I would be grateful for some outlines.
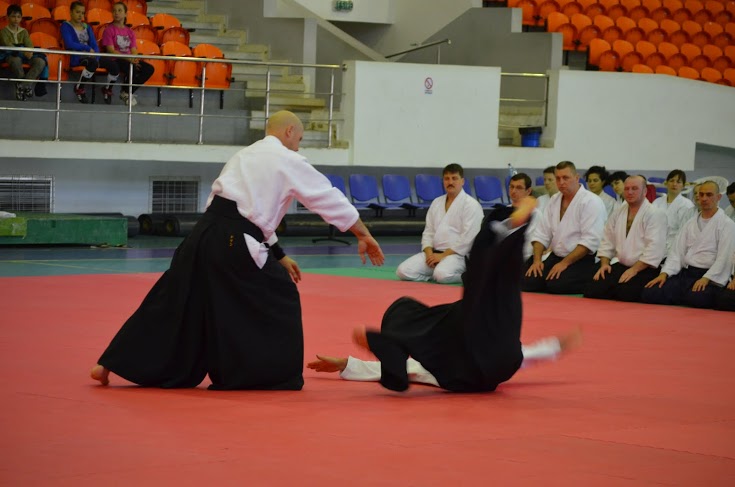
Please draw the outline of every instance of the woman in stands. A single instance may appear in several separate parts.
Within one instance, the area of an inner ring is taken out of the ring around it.
[[[126,3],[118,2],[113,5],[113,22],[105,29],[101,43],[108,53],[125,55],[129,54],[138,55],[135,32],[125,24],[127,9]],[[128,78],[130,71],[130,66],[133,66],[132,93],[128,93],[128,85],[121,86],[120,99],[131,106],[135,106],[137,102],[134,92],[152,76],[154,69],[152,65],[137,58],[127,58],[121,57],[114,59],[124,77]]]
[[[608,217],[611,214],[615,206],[615,199],[609,195],[603,190],[609,175],[605,167],[603,166],[591,166],[584,175],[588,189],[602,199],[606,209]]]
[[[93,30],[89,25],[84,22],[85,14],[85,5],[78,0],[70,4],[70,20],[62,23],[61,28],[62,39],[66,50],[88,53],[96,53],[100,52]],[[119,68],[112,58],[100,58],[93,56],[71,55],[70,67],[83,66],[79,80],[74,89],[77,99],[82,103],[88,103],[84,81],[92,78],[99,67],[107,70],[107,85],[102,89],[105,103],[110,104],[112,91],[111,84],[117,80],[119,73]]]

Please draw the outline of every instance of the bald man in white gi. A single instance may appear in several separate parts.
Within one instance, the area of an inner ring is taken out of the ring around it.
[[[668,254],[659,276],[648,283],[642,294],[642,301],[647,303],[684,305],[699,308],[714,308],[717,293],[729,282],[732,269],[732,257],[735,250],[735,224],[718,206],[721,196],[717,183],[707,180],[699,187],[697,195],[701,208],[699,215],[687,221],[681,229]]]
[[[585,289],[584,296],[588,298],[620,300],[630,302],[638,302],[641,298],[641,293],[645,285],[659,274],[659,266],[665,255],[665,246],[667,231],[667,220],[664,212],[653,207],[646,197],[646,179],[642,176],[629,176],[624,183],[624,194],[625,202],[611,214],[606,224],[601,244],[596,256],[600,259],[599,269]]]
[[[481,205],[463,190],[464,180],[462,167],[458,164],[450,164],[443,169],[443,183],[446,194],[436,198],[432,203],[426,215],[426,225],[422,235],[421,246],[423,251],[410,257],[398,266],[396,273],[401,280],[412,281],[426,281],[433,280],[438,283],[460,283],[466,267],[465,258],[472,246],[475,237],[478,233],[484,216]]]

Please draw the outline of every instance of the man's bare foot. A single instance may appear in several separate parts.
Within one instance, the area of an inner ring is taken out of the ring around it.
[[[533,211],[536,207],[536,199],[531,196],[525,196],[515,208],[510,217],[512,227],[516,228],[528,222]]]
[[[566,353],[582,346],[583,340],[583,335],[581,327],[577,327],[572,330],[562,335],[557,336],[560,346],[561,352]]]
[[[320,372],[342,372],[346,367],[348,362],[347,358],[323,356],[321,355],[316,355],[318,360],[307,363],[307,368]]]
[[[365,326],[360,328],[355,328],[353,331],[353,342],[359,347],[365,350],[370,351],[369,345],[367,339]]]
[[[98,364],[91,369],[90,374],[91,378],[98,381],[103,385],[109,385],[109,375],[110,371],[101,365]]]

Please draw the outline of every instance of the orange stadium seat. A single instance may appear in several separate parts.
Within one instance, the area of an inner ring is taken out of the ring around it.
[[[106,10],[111,12],[113,3],[111,0],[86,0],[86,7],[88,10],[96,8]]]
[[[199,58],[218,59],[222,59],[225,57],[223,53],[220,48],[214,45],[210,44],[203,43],[196,46],[193,50],[193,56]]]
[[[642,64],[637,64],[632,67],[632,73],[653,74],[654,70],[650,67],[646,65]]]
[[[143,15],[147,15],[147,4],[145,0],[126,0],[125,3],[128,8],[128,12],[136,12]]]
[[[136,36],[136,39],[144,39],[151,42],[158,43],[158,32],[153,26],[149,25],[138,25],[132,28]]]
[[[623,40],[618,40],[613,43],[613,50],[617,53],[619,60],[617,68],[623,71],[630,72],[634,64],[641,64],[644,62],[644,58],[640,53],[636,52],[634,46],[630,42]]]
[[[735,87],[735,68],[730,68],[725,70],[723,74],[723,79],[729,83],[729,85]]]
[[[704,67],[700,72],[701,79],[708,82],[714,83],[718,83],[723,78],[721,73],[715,69],[708,67]]]
[[[645,39],[645,34],[644,30],[637,26],[636,22],[632,19],[628,17],[619,17],[616,21],[616,25],[622,30],[623,34],[623,39],[633,44]]]
[[[516,2],[514,7],[517,8],[522,9],[522,21],[523,25],[529,26],[536,25],[536,13],[537,5],[535,0],[520,0]]]
[[[43,32],[48,34],[56,38],[60,38],[60,27],[59,23],[51,18],[47,18],[39,18],[32,21],[27,25],[27,29],[29,33],[38,32]]]
[[[68,21],[71,19],[69,6],[65,5],[58,5],[53,9],[52,16],[53,20],[59,22]]]
[[[188,30],[181,27],[170,27],[159,31],[158,36],[158,42],[160,46],[170,41],[174,41],[189,46],[190,35]]]
[[[627,9],[616,0],[599,0],[605,7],[606,11],[606,15],[614,20],[627,14]]]
[[[577,25],[578,30],[577,35],[577,50],[586,51],[592,39],[599,38],[601,34],[600,28],[595,25],[591,23],[581,28]],[[590,17],[584,16],[588,19]],[[574,14],[577,15],[583,15],[581,14]]]
[[[86,20],[88,24],[93,25],[99,25],[111,23],[113,22],[113,18],[112,13],[108,10],[97,8],[92,8],[86,12]]]
[[[598,29],[592,25],[592,20],[587,16],[580,13],[575,13],[570,19],[571,23],[575,29],[575,37],[573,41],[576,50],[586,50],[590,40],[593,38],[597,37]],[[592,31],[587,30],[583,41],[582,37],[582,31],[588,27],[592,27]]]
[[[592,19],[599,15],[605,14],[605,7],[596,0],[579,0],[579,4],[583,7],[583,13]]]
[[[676,76],[677,75],[677,71],[670,67],[669,66],[661,65],[656,68],[655,73],[658,74],[663,74],[672,76]]]
[[[574,43],[576,36],[576,28],[571,23],[567,16],[558,12],[552,12],[547,20],[547,30],[550,32],[555,32],[562,33],[563,37],[563,50],[575,50],[576,46]]]
[[[36,6],[43,7],[50,10],[54,6],[51,0],[22,0],[18,1],[13,1],[9,2],[22,6],[28,4],[32,4]]]
[[[41,18],[52,18],[51,13],[47,7],[39,5],[30,3],[21,5],[22,12],[22,16],[24,21],[29,22]]]
[[[687,20],[692,20],[693,16],[689,10],[683,6],[678,9],[671,12],[670,18],[680,24]]]
[[[560,6],[556,0],[544,0],[539,3],[537,8],[535,17],[537,25],[545,25],[549,14],[553,12],[560,12]]]
[[[695,80],[699,80],[700,78],[699,72],[695,69],[691,67],[687,66],[682,66],[678,72],[678,76],[681,77]]]
[[[602,39],[598,38],[596,39],[592,39],[589,46],[587,64],[591,66],[599,67],[599,63],[601,55],[606,52],[611,50],[611,45],[606,41]]]
[[[575,0],[558,0],[561,8],[561,12],[568,17],[571,18],[572,15],[579,13],[583,13],[584,8],[580,3]]]
[[[145,15],[138,12],[130,11],[126,14],[126,19],[125,23],[130,27],[134,27],[140,25],[150,25],[150,21]]]

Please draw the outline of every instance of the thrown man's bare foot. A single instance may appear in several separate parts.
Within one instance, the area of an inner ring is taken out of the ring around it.
[[[366,330],[364,326],[360,328],[356,328],[353,330],[353,334],[352,338],[354,343],[359,347],[365,350],[370,351],[370,350],[366,334]]]
[[[98,364],[92,368],[90,372],[90,377],[95,380],[100,381],[101,385],[105,386],[109,384],[109,376],[110,370]]]
[[[528,222],[533,211],[536,207],[537,202],[535,197],[527,196],[521,199],[521,200],[514,210],[510,217],[512,227],[516,228]]]
[[[583,340],[583,335],[581,327],[577,327],[564,334],[557,336],[560,346],[561,352],[566,353],[573,350],[578,348],[582,346]]]

